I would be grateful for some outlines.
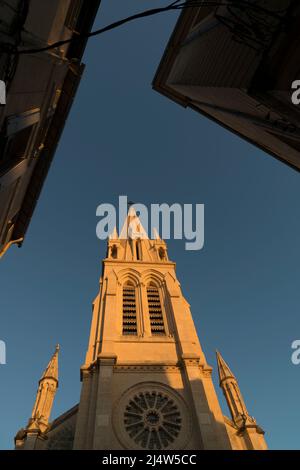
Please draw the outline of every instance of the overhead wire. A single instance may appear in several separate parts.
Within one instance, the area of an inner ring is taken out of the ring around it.
[[[236,0],[221,1],[189,0],[176,0],[165,6],[149,9],[132,15],[109,24],[101,28],[86,34],[75,34],[70,38],[58,41],[43,47],[33,48],[27,48],[23,49],[19,47],[10,53],[19,54],[30,54],[43,52],[63,46],[63,45],[100,35],[108,31],[110,31],[135,20],[144,18],[170,11],[178,11],[193,8],[207,6],[236,6]],[[239,0],[239,6],[247,8],[251,7],[253,9],[271,15],[280,19],[282,11],[272,11],[254,3],[250,0]]]

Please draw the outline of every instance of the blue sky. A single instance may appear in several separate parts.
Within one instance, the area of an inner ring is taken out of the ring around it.
[[[201,342],[209,362],[214,368],[214,379],[222,405],[227,413],[216,379],[215,349],[219,349],[237,377],[249,411],[266,431],[266,440],[271,448],[296,449],[300,443],[298,424],[300,417],[299,395],[300,367],[291,363],[291,342],[300,337],[299,313],[300,293],[299,285],[300,221],[298,208],[300,196],[299,174],[271,157],[194,112],[180,107],[151,89],[151,82],[176,19],[176,13],[168,13],[133,23],[90,40],[84,59],[87,67],[56,155],[22,248],[13,247],[1,261],[0,338],[7,344],[7,365],[0,367],[0,449],[12,448],[15,432],[26,423],[30,415],[39,378],[58,341],[61,345],[60,362],[60,383],[52,416],[55,417],[78,402],[80,390],[79,371],[86,351],[91,317],[91,303],[97,292],[106,243],[96,238],[96,207],[103,202],[115,204],[122,193],[135,201],[145,203],[205,203],[205,247],[200,251],[186,251],[182,240],[168,242],[170,258],[177,262],[177,272],[184,293],[190,304]],[[95,26],[103,25],[147,7],[165,3],[161,1],[103,0]]]

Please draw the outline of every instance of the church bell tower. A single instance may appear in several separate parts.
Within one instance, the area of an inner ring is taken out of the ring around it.
[[[149,239],[134,209],[130,208],[119,237],[115,229],[109,238],[107,256],[104,260],[99,292],[93,304],[93,312],[89,343],[84,364],[81,368],[82,389],[75,429],[74,449],[222,449],[245,448],[236,423],[223,416],[211,377],[212,369],[207,363],[196,332],[189,305],[182,293],[175,269],[175,263],[169,259],[165,242],[155,233],[154,239]],[[231,435],[235,435],[234,444]]]
[[[58,346],[40,380],[32,414],[26,427],[19,430],[15,437],[15,448],[19,450],[123,450],[185,450],[227,449],[236,450],[263,450],[267,448],[262,429],[248,411],[237,380],[221,355],[217,352],[219,382],[229,408],[230,418],[223,415],[212,380],[212,369],[207,363],[196,332],[189,305],[182,293],[175,269],[175,263],[169,259],[166,244],[155,231],[153,239],[149,239],[133,208],[131,206],[119,237],[115,228],[108,241],[107,255],[103,262],[99,293],[94,301],[89,343],[84,364],[81,368],[81,378],[82,384],[80,402],[50,422],[50,415],[58,384]]]

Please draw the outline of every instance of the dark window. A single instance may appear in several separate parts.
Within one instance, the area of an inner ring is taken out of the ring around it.
[[[117,257],[118,250],[116,245],[113,245],[111,250],[111,254],[112,258],[116,259]]]
[[[158,287],[150,286],[147,289],[148,308],[149,312],[150,319],[151,335],[164,335],[165,333],[164,321],[163,316],[160,298]]]
[[[136,298],[135,287],[130,285],[125,285],[123,288],[123,335],[137,335],[137,324],[136,303]]]
[[[165,260],[166,258],[166,256],[164,248],[160,247],[159,250],[159,256],[161,260]]]
[[[137,240],[136,241],[136,258],[137,260],[141,260],[141,246],[140,242],[141,243],[139,239]]]
[[[20,159],[25,157],[25,153],[32,129],[32,126],[23,129],[11,136],[7,137],[1,137],[1,162],[10,160],[14,159]]]
[[[6,118],[3,125],[0,135],[0,160],[2,169],[6,167],[6,163],[14,162],[26,158],[26,152],[33,130],[39,121],[40,115],[39,108],[27,111],[18,115],[13,115]]]

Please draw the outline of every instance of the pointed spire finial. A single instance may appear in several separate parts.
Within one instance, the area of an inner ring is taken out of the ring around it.
[[[156,228],[153,228],[153,235],[154,239],[159,240],[161,239],[158,232]]]
[[[224,380],[230,378],[236,379],[233,373],[230,369],[228,365],[223,358],[218,350],[216,350],[216,354],[217,360],[218,369],[220,385],[221,385]]]
[[[57,343],[55,350],[55,351],[50,360],[40,380],[41,381],[46,378],[52,378],[58,382],[58,353],[60,349],[59,343],[58,345]]]
[[[141,222],[140,218],[137,214],[134,205],[129,205],[128,212],[122,228],[120,234],[120,239],[148,239],[148,236]]]
[[[118,239],[118,235],[116,227],[114,227],[113,232],[109,235],[109,239],[111,240],[115,240]]]

